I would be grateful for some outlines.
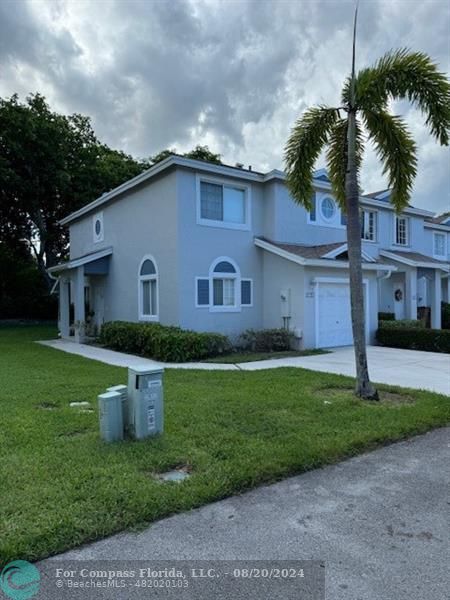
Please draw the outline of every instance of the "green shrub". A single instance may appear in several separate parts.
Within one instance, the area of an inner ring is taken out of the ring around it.
[[[421,320],[404,319],[395,321],[390,320],[384,321],[383,320],[379,322],[379,327],[385,329],[401,329],[408,328],[406,329],[417,328],[425,328],[425,323]]]
[[[442,302],[441,305],[441,311],[442,325],[441,325],[443,329],[450,329],[450,303]]]
[[[276,329],[256,330],[248,329],[240,337],[239,346],[246,350],[257,352],[272,352],[289,350],[291,345],[292,337],[292,333],[285,329]]]
[[[396,329],[392,328],[380,327],[377,331],[377,339],[380,344],[385,346],[426,351],[450,353],[450,330],[418,328],[400,328]]]
[[[99,341],[103,345],[114,350],[140,355],[166,362],[184,362],[203,359],[231,351],[231,344],[226,336],[215,333],[201,333],[170,326],[164,326],[157,323],[135,323],[116,321],[107,323],[102,326]]]
[[[394,313],[386,312],[379,312],[378,315],[378,321],[395,321],[395,315]]]

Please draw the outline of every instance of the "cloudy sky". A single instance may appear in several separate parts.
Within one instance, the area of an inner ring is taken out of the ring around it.
[[[121,0],[0,0],[0,95],[4,97],[17,92],[22,98],[35,90],[45,95],[54,109],[65,113],[80,112],[91,116],[98,137],[110,145],[142,158],[168,147],[183,151],[201,143],[222,154],[224,162],[241,162],[261,171],[282,167],[283,148],[293,123],[307,106],[318,103],[337,104],[341,85],[349,69],[353,1],[186,0],[136,1]],[[450,6],[448,0],[361,0],[358,42],[358,67],[363,67],[391,48],[408,47],[428,52],[440,65],[441,70],[449,72]],[[427,133],[420,113],[403,104],[394,108],[406,117],[419,145],[419,169],[413,200],[414,205],[442,212],[450,207],[450,157],[448,149],[439,147]],[[362,181],[365,192],[385,187],[376,158],[371,150],[367,153]]]

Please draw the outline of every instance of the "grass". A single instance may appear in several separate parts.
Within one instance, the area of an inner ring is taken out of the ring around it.
[[[216,500],[252,487],[339,460],[376,446],[446,424],[450,418],[449,398],[426,392],[391,390],[396,399],[406,394],[404,402],[363,403],[351,394],[349,378],[292,368],[246,372],[166,370],[165,377],[166,433],[159,439],[106,445],[98,438],[98,412],[80,412],[68,406],[71,401],[95,401],[96,396],[108,386],[126,382],[126,371],[35,344],[33,340],[53,337],[55,333],[51,328],[25,327],[0,329],[0,398],[2,413],[0,436],[0,565],[12,559],[35,560],[97,538]],[[183,464],[193,472],[182,484],[158,482],[153,475]]]
[[[247,352],[243,351],[241,352],[237,351],[230,354],[222,355],[207,359],[201,362],[212,363],[235,364],[265,360],[278,359],[290,357],[300,357],[327,353],[329,352],[319,349],[312,349],[310,350],[305,350],[297,351],[293,350],[287,351],[261,352]]]

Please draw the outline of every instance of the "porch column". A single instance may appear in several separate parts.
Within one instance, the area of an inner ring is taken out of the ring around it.
[[[405,297],[406,318],[416,320],[417,318],[417,268],[410,268],[405,275],[406,288],[405,292],[406,298]]]
[[[432,303],[431,314],[431,327],[434,329],[441,329],[441,299],[442,291],[441,276],[441,272],[439,269],[435,269],[434,274],[434,286]]]
[[[70,313],[69,290],[70,280],[64,277],[61,277],[59,287],[59,323],[60,333],[62,338],[68,338],[70,334]]]
[[[450,275],[443,279],[447,288],[447,295],[446,302],[449,303],[450,303]]]
[[[85,310],[84,287],[84,267],[83,265],[76,268],[73,281],[74,287],[74,319],[75,341],[81,343],[84,341],[85,320]]]

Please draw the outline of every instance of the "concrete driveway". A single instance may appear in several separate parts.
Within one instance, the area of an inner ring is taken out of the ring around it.
[[[249,559],[282,560],[319,559],[325,562],[327,600],[442,600],[448,596],[448,529],[450,470],[450,427],[389,446],[335,465],[308,473],[157,522],[143,532],[121,534],[56,557],[67,561],[116,559],[121,561],[137,559],[155,560],[220,560]],[[44,561],[39,564],[43,570],[50,569],[54,562]],[[47,600],[61,598],[56,590],[46,596]],[[251,594],[235,598],[257,598]]]
[[[285,367],[301,367],[318,371],[354,376],[355,372],[353,347],[336,348],[326,354],[259,361],[235,364],[197,363],[163,363],[90,345],[76,343],[64,340],[46,340],[38,343],[60,350],[116,366],[126,367],[144,364],[169,368],[216,370],[255,370]],[[368,346],[369,373],[374,382],[428,390],[450,395],[450,356],[445,354],[372,346]]]
[[[367,347],[370,378],[375,382],[420,389],[424,389],[450,395],[450,358],[448,354],[389,348],[378,346]],[[314,355],[304,357],[283,359],[283,365],[275,365],[280,361],[261,361],[261,363],[244,363],[239,366],[244,370],[249,369],[270,368],[276,366],[295,366],[325,372],[355,376],[354,347],[333,348],[329,354]]]

